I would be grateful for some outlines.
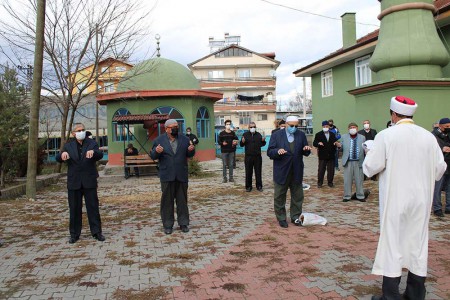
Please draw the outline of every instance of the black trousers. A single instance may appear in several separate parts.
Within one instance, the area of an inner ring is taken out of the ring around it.
[[[335,169],[335,159],[333,158],[334,159],[324,160],[320,160],[319,158],[318,171],[318,185],[323,185],[325,170],[327,173],[327,178],[328,184],[332,184],[334,179]]]
[[[256,188],[262,188],[262,159],[261,155],[249,156],[251,155],[246,155],[245,158],[245,187],[248,188],[252,188],[252,186],[253,169],[255,170]]]
[[[130,167],[125,167],[125,176],[127,179],[130,175]],[[134,174],[137,176],[139,176],[139,168],[137,167],[133,167],[134,171]]]
[[[396,277],[394,278],[383,276],[383,285],[382,283],[383,299],[386,300],[398,300],[402,299],[415,300],[424,300],[426,294],[425,281],[426,277],[422,277],[414,274],[408,271],[407,284],[406,289],[403,295],[403,299],[400,295],[399,288],[401,277]]]
[[[82,199],[84,195],[84,197],[87,214],[91,233],[93,235],[102,232],[101,225],[101,220],[99,210],[99,202],[97,194],[97,189],[95,188],[85,189],[87,188],[82,188],[77,190],[68,190],[68,199],[70,219],[69,224],[69,229],[71,237],[79,237],[81,233],[82,225]]]
[[[174,215],[174,204],[176,200],[177,214],[177,221],[179,225],[189,225],[189,212],[187,202],[187,196],[188,182],[172,181],[170,182],[161,182],[161,188],[162,192],[160,210],[161,217],[164,228],[172,228],[175,222]]]

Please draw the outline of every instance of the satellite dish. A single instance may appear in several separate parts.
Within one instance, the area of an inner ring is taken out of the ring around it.
[[[269,73],[270,76],[274,77],[276,75],[276,71],[274,70],[270,70]]]

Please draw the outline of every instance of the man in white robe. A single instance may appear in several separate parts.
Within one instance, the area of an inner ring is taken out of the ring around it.
[[[412,117],[417,107],[416,103],[411,99],[401,96],[391,98],[391,120],[395,125],[380,132],[376,137],[371,147],[368,151],[363,166],[363,173],[369,177],[379,174],[380,234],[378,246],[372,273],[383,276],[383,296],[373,296],[371,300],[386,299],[400,299],[399,286],[403,267],[408,269],[407,287],[403,295],[406,299],[425,299],[425,280],[427,273],[428,243],[428,225],[430,217],[435,181],[441,178],[446,168],[443,156],[435,137],[428,131],[414,124]]]

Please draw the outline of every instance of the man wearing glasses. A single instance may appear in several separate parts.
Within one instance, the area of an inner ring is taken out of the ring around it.
[[[74,139],[66,144],[61,153],[57,154],[56,159],[59,163],[66,162],[68,167],[67,178],[68,198],[70,217],[69,227],[70,235],[69,243],[72,244],[78,241],[80,237],[82,226],[82,198],[84,197],[87,214],[91,233],[94,238],[99,241],[106,240],[102,233],[101,222],[99,210],[99,202],[97,194],[97,180],[98,174],[95,162],[103,158],[103,154],[100,150],[95,140],[86,138],[86,133],[84,125],[80,123],[73,124],[72,133]]]
[[[182,232],[187,233],[189,230],[189,212],[187,202],[188,176],[188,169],[187,158],[195,156],[195,146],[190,143],[190,139],[184,135],[179,133],[179,129],[177,121],[173,119],[170,119],[165,122],[165,133],[155,139],[150,155],[153,160],[159,160],[159,174],[162,192],[160,212],[165,234],[170,234],[173,232],[174,218],[174,203],[176,198],[177,214],[177,221]]]
[[[247,193],[252,191],[252,184],[253,170],[255,170],[255,174],[256,186],[257,190],[261,192],[263,191],[262,182],[262,164],[261,147],[266,146],[265,136],[263,137],[260,133],[256,131],[256,125],[253,121],[249,125],[249,131],[245,132],[242,137],[240,142],[240,146],[243,147],[245,146],[245,185]]]
[[[291,222],[298,227],[302,224],[299,219],[302,212],[302,206],[304,197],[302,184],[304,167],[303,156],[309,156],[312,151],[303,132],[297,129],[299,122],[298,117],[294,116],[289,116],[286,120],[287,125],[285,130],[279,130],[272,135],[268,146],[267,154],[273,161],[274,199],[274,206],[275,214],[280,226],[284,228],[288,228],[286,209],[286,198],[288,188],[291,194],[290,213]]]

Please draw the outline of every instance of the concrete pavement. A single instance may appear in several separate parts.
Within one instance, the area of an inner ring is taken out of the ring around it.
[[[305,158],[305,180],[312,188],[305,192],[304,211],[318,214],[327,218],[328,224],[324,226],[280,228],[273,214],[273,190],[271,162],[263,153],[264,192],[244,192],[244,164],[238,160],[234,183],[221,183],[221,161],[208,163],[205,168],[217,170],[204,178],[191,178],[189,188],[189,206],[191,214],[191,231],[185,234],[178,230],[168,236],[163,233],[159,215],[160,184],[157,176],[125,179],[121,176],[102,176],[99,181],[99,194],[104,235],[107,239],[104,243],[91,239],[85,215],[81,240],[73,245],[68,244],[68,212],[65,179],[39,192],[37,201],[32,202],[21,199],[0,202],[0,236],[6,244],[0,248],[0,299],[300,299],[370,299],[370,295],[380,293],[381,278],[370,274],[378,238],[378,182],[366,181],[364,186],[372,191],[366,203],[355,201],[342,203],[343,180],[340,172],[336,173],[335,188],[316,189],[317,156]],[[441,220],[431,216],[430,228],[429,275],[426,283],[428,299],[450,299],[450,215]],[[403,277],[401,287],[406,285]]]

